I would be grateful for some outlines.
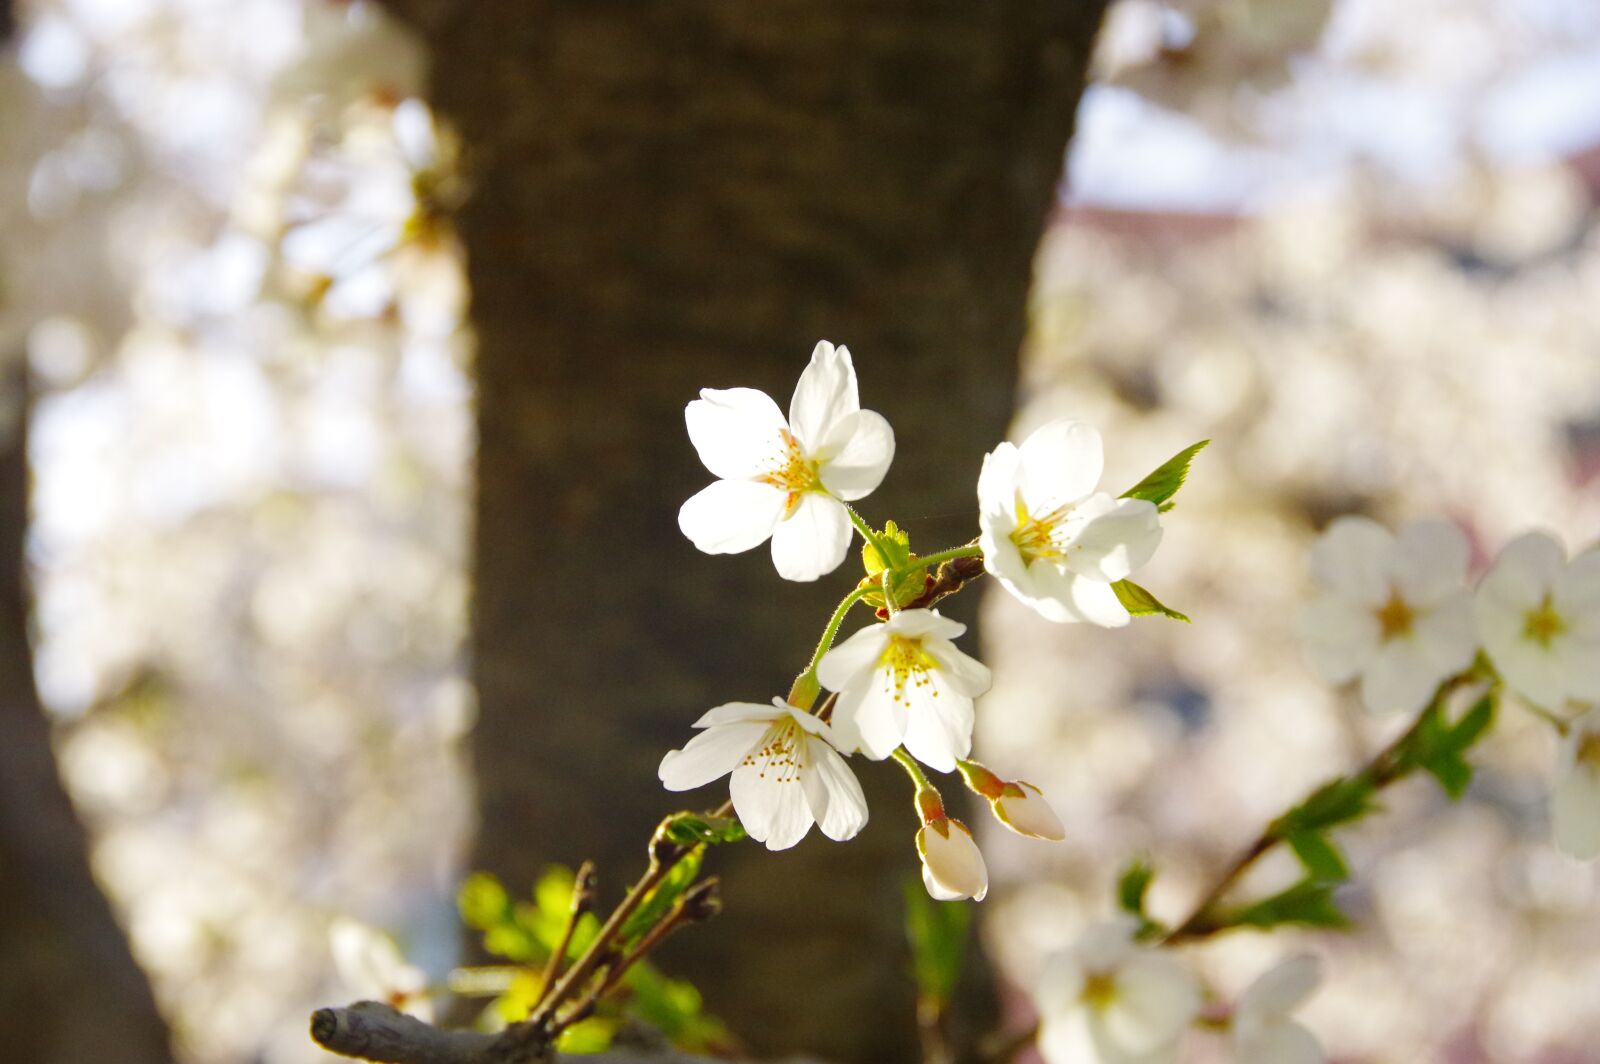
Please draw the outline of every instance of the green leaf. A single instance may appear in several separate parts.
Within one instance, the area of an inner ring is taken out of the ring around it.
[[[1187,616],[1164,605],[1148,590],[1129,580],[1113,582],[1112,587],[1119,600],[1132,616],[1160,615],[1186,623],[1190,621]]]
[[[608,1049],[619,1026],[617,1018],[594,1016],[580,1021],[565,1029],[557,1039],[555,1045],[557,1051],[577,1055],[599,1054]]]
[[[1311,879],[1325,882],[1339,882],[1349,878],[1349,868],[1336,845],[1324,834],[1314,831],[1299,831],[1288,836],[1287,841]]]
[[[734,817],[714,817],[688,812],[680,812],[667,819],[663,829],[669,839],[682,845],[717,844],[741,841],[747,836],[741,823]]]
[[[490,873],[478,872],[469,876],[459,889],[457,899],[458,909],[462,919],[468,926],[481,931],[486,931],[510,919],[511,907],[509,895],[498,879]]]
[[[1185,482],[1190,464],[1194,458],[1211,441],[1207,439],[1194,444],[1180,452],[1124,493],[1122,497],[1142,499],[1152,502],[1162,511],[1170,510],[1173,504],[1169,502]]]
[[[665,877],[652,889],[624,923],[619,938],[624,944],[631,943],[650,930],[666,913],[676,899],[694,883],[699,873],[705,853],[705,846],[697,846],[672,867]]]
[[[1333,896],[1334,885],[1312,879],[1306,879],[1277,894],[1235,911],[1218,921],[1221,927],[1236,927],[1241,926],[1267,929],[1290,924],[1322,928],[1344,928],[1350,926],[1350,920],[1337,905]]]
[[[878,542],[883,548],[882,553],[872,541],[866,542],[862,549],[862,561],[867,577],[877,578],[886,569],[900,570],[908,565],[910,560],[909,536],[890,519],[882,531],[877,533]]]
[[[1403,752],[1407,761],[1433,775],[1447,795],[1453,800],[1458,800],[1466,793],[1475,772],[1464,756],[1474,743],[1486,733],[1492,723],[1495,710],[1495,698],[1492,691],[1482,696],[1453,726],[1448,722],[1443,707],[1437,703],[1429,708]]]
[[[907,879],[904,885],[907,936],[913,954],[913,973],[921,999],[947,1003],[952,997],[964,960],[971,919],[971,908],[962,902],[940,902],[929,897],[920,879]]]
[[[1301,832],[1318,831],[1359,819],[1373,808],[1372,801],[1375,789],[1371,781],[1363,776],[1337,778],[1323,785],[1300,804],[1287,812],[1273,823],[1270,830],[1274,837],[1284,839]]]
[[[702,1053],[731,1045],[732,1039],[725,1025],[717,1018],[704,1012],[701,994],[694,985],[684,980],[669,978],[645,960],[630,968],[623,980],[628,989],[627,1012],[660,1030],[675,1047],[688,1053]]]
[[[1154,867],[1143,857],[1138,857],[1131,862],[1119,877],[1117,892],[1119,907],[1127,912],[1141,917],[1145,915],[1145,895],[1154,875]]]

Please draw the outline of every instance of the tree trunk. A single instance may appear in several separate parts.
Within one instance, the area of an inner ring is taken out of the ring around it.
[[[459,221],[469,257],[479,349],[480,454],[474,650],[482,713],[474,741],[483,821],[473,864],[525,885],[546,862],[596,857],[613,890],[641,868],[645,834],[666,810],[721,801],[722,791],[679,797],[659,790],[655,765],[706,708],[726,700],[763,701],[788,689],[832,606],[860,573],[853,563],[811,587],[779,581],[764,549],[731,559],[700,556],[676,529],[676,508],[708,480],[683,432],[682,407],[702,387],[757,386],[784,405],[816,339],[849,344],[856,358],[864,404],[887,415],[900,451],[883,490],[862,504],[868,516],[898,518],[925,551],[973,536],[979,458],[1005,433],[1033,251],[1052,202],[1102,0],[682,0],[392,1],[433,45],[435,104],[464,134],[476,193]],[[847,846],[813,836],[794,851],[771,855],[748,843],[714,855],[725,880],[726,915],[672,945],[670,967],[697,980],[713,1009],[762,1052],[804,1049],[836,1060],[889,1061],[915,1057],[915,1022],[900,922],[899,880],[916,873],[910,793],[894,767],[857,762],[874,812],[868,831]]]
[[[166,1031],[147,982],[89,869],[87,837],[57,776],[48,725],[34,689],[27,619],[28,599],[24,552],[28,489],[25,418],[0,441],[0,959],[0,1057],[30,1064],[162,1064],[171,1060]],[[0,386],[21,390],[21,381],[12,378]]]

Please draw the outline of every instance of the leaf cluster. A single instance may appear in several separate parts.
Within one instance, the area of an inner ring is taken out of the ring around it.
[[[965,956],[971,924],[971,908],[962,902],[941,902],[930,897],[918,878],[907,878],[903,888],[906,911],[906,931],[912,954],[913,974],[920,1000],[943,1004],[951,1001]]]

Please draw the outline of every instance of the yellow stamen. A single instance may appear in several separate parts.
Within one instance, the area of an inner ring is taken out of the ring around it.
[[[758,778],[766,781],[770,775],[774,783],[792,783],[798,781],[805,757],[799,730],[791,718],[774,723],[764,736],[760,747],[745,756],[742,763],[748,766],[758,766]]]
[[[1393,590],[1388,601],[1375,613],[1381,627],[1381,638],[1385,641],[1411,634],[1415,619],[1415,613],[1400,595],[1397,590]]]
[[[1040,557],[1056,559],[1065,555],[1062,526],[1075,507],[1071,504],[1064,504],[1036,517],[1030,513],[1019,491],[1015,498],[1016,528],[1010,536],[1026,564]]]
[[[1114,1003],[1118,996],[1115,978],[1111,973],[1097,972],[1087,975],[1081,997],[1083,1001],[1093,1010],[1102,1011]]]
[[[899,636],[890,636],[889,642],[879,659],[879,667],[887,670],[893,689],[893,699],[896,703],[909,704],[907,688],[931,688],[931,672],[940,668],[937,660],[925,652],[920,639],[909,639]],[[937,698],[939,693],[937,689],[931,689],[930,696]]]
[[[782,455],[776,459],[770,470],[754,479],[782,489],[788,493],[785,516],[792,514],[804,492],[822,489],[817,461],[807,461],[799,443],[787,429],[781,431],[785,447]]]
[[[1566,630],[1566,625],[1563,619],[1553,606],[1551,596],[1547,593],[1540,605],[1525,615],[1523,637],[1533,641],[1548,650],[1554,639]]]

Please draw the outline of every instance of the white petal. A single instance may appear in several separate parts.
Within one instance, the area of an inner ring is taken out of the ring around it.
[[[437,164],[439,156],[435,127],[432,117],[426,105],[416,98],[407,98],[395,107],[392,119],[392,127],[396,142],[407,165],[413,170],[426,170]]]
[[[1129,916],[1119,916],[1091,926],[1081,936],[1072,950],[1086,970],[1101,972],[1121,966],[1141,948],[1133,940],[1139,925],[1137,920]]]
[[[1445,674],[1431,665],[1422,655],[1414,640],[1406,637],[1383,643],[1363,676],[1361,690],[1364,703],[1373,712],[1416,712],[1426,705]]]
[[[1600,699],[1600,633],[1587,638],[1581,638],[1574,634],[1563,635],[1555,640],[1552,645],[1562,677],[1567,697],[1590,702]]]
[[[772,555],[777,572],[785,579],[804,582],[811,581],[837,568],[845,558],[853,532],[842,502],[817,492],[806,492],[789,518],[780,521],[772,534]]]
[[[1200,1011],[1201,995],[1197,980],[1183,965],[1169,956],[1142,949],[1121,967],[1116,977],[1117,997],[1103,1012],[1107,1031],[1121,1048],[1137,1053],[1151,1052],[1176,1039]]]
[[[918,608],[899,611],[882,626],[888,633],[909,638],[933,636],[943,639],[953,639],[965,633],[966,626],[942,615],[935,609]]]
[[[1074,949],[1054,954],[1046,963],[1034,993],[1034,1002],[1042,1021],[1047,1023],[1079,1011],[1082,1007],[1082,995],[1086,980],[1085,969]]]
[[[889,643],[889,628],[883,624],[871,624],[857,631],[831,648],[824,656],[817,669],[818,680],[829,690],[840,691],[867,683]]]
[[[1024,782],[1019,782],[1015,785],[1024,792],[1022,796],[1006,795],[990,803],[997,819],[1012,831],[1025,836],[1052,841],[1062,841],[1065,837],[1065,827],[1039,788]]]
[[[1600,549],[1593,549],[1577,556],[1569,563],[1554,589],[1553,600],[1558,612],[1578,629],[1600,635]]]
[[[870,759],[883,760],[902,744],[907,726],[907,714],[904,704],[895,700],[892,679],[887,672],[880,671],[870,675],[866,685],[842,695],[835,706],[833,721],[841,749],[857,749]]]
[[[1416,617],[1413,637],[1420,655],[1441,678],[1462,672],[1471,664],[1476,654],[1478,643],[1477,633],[1473,618],[1471,593],[1464,588],[1460,588],[1437,599],[1434,608]]]
[[[1565,563],[1565,553],[1561,545],[1550,535],[1540,532],[1531,532],[1518,537],[1506,545],[1481,583],[1479,588],[1492,588],[1507,602],[1530,608],[1537,606],[1560,578]]]
[[[802,373],[791,401],[789,423],[792,432],[805,448],[812,450],[819,448],[828,437],[836,422],[860,410],[856,377],[848,348],[821,341],[814,348],[809,364]]]
[[[711,727],[695,736],[681,749],[667,752],[658,769],[658,776],[666,789],[673,791],[690,790],[707,784],[731,772],[758,743],[769,726],[766,722],[742,722]]]
[[[701,552],[712,554],[738,553],[751,549],[773,535],[782,517],[786,501],[786,494],[776,487],[752,481],[718,480],[699,492],[684,503],[679,512],[679,527]]]
[[[1043,559],[1037,559],[1029,568],[1041,600],[1053,600],[1061,605],[1069,620],[1082,620],[1105,627],[1125,627],[1132,618],[1109,584],[1059,570]],[[1035,607],[1048,619],[1058,619],[1035,603]]]
[[[937,822],[945,827],[945,834],[935,827],[926,825],[918,831],[917,843],[926,871],[937,884],[958,897],[971,897],[979,901],[986,895],[988,883],[986,867],[982,855],[968,830],[958,821],[952,819]]]
[[[1287,1014],[1303,1003],[1313,992],[1321,981],[1321,962],[1315,955],[1302,953],[1289,957],[1268,970],[1246,989],[1240,997],[1237,1012],[1259,1017]]]
[[[807,797],[811,804],[811,810],[825,836],[836,841],[845,841],[854,837],[867,823],[868,809],[860,784],[842,757],[826,745],[815,742],[812,746],[813,771],[806,776]]]
[[[1485,644],[1492,662],[1508,684],[1521,696],[1535,705],[1553,711],[1560,711],[1564,706],[1568,692],[1567,678],[1561,662],[1552,648],[1547,648],[1531,640],[1520,639],[1496,648],[1485,637]]]
[[[1310,552],[1310,566],[1313,575],[1324,588],[1342,596],[1377,607],[1386,601],[1390,592],[1388,568],[1394,542],[1393,537],[1385,528],[1368,518],[1356,516],[1342,516],[1334,521],[1313,545]]]
[[[992,685],[992,675],[988,667],[963,652],[946,639],[930,635],[922,640],[923,652],[938,662],[938,671],[952,690],[969,697],[977,697],[987,692]]]
[[[1009,442],[1001,442],[994,451],[985,455],[978,480],[978,498],[980,514],[980,527],[988,528],[987,522],[996,522],[996,534],[1001,538],[1007,537],[1014,528],[1017,493],[1020,483],[1020,455],[1017,447]]]
[[[709,710],[694,723],[693,727],[702,728],[744,721],[759,721],[769,724],[783,714],[771,704],[732,702],[720,705]]]
[[[341,917],[334,920],[329,931],[329,941],[335,968],[341,981],[355,994],[380,999],[387,997],[395,988],[395,977],[406,965],[397,945],[391,937],[369,926],[348,918]]]
[[[1057,420],[1042,426],[1030,435],[1019,447],[1020,489],[1031,514],[1042,514],[1064,503],[1074,502],[1092,494],[1104,470],[1101,436],[1092,426],[1066,420]]]
[[[854,501],[868,495],[879,486],[891,465],[895,451],[895,438],[891,427],[885,418],[873,411],[863,410],[838,422],[819,455],[818,475],[830,493],[846,501]]]
[[[1414,522],[1402,529],[1395,542],[1393,550],[1393,576],[1405,600],[1412,605],[1428,606],[1464,588],[1471,551],[1466,538],[1455,524],[1443,519],[1427,519]]]
[[[940,901],[952,901],[965,899],[967,895],[945,887],[932,876],[925,863],[921,870],[922,878],[926,889],[933,898]]]
[[[1380,642],[1381,625],[1371,608],[1354,600],[1334,595],[1327,595],[1312,602],[1300,618],[1299,631],[1307,656],[1318,673],[1330,683],[1339,684],[1354,678],[1373,660]]]
[[[690,402],[685,408],[685,423],[692,442],[704,466],[720,479],[744,480],[769,472],[786,457],[782,431],[787,427],[780,410],[769,396],[755,389],[702,389],[700,399]]]
[[[799,777],[778,778],[770,773],[763,777],[759,766],[742,764],[733,771],[730,783],[730,795],[742,825],[752,838],[765,844],[769,850],[776,851],[790,848],[800,841],[808,831],[813,821]]]
[[[1086,523],[1067,547],[1066,560],[1071,569],[1081,575],[1109,583],[1124,579],[1150,560],[1159,544],[1163,533],[1157,507],[1146,500],[1122,499],[1111,502],[1107,496],[1108,505],[1103,512]]]
[[[1235,1064],[1323,1064],[1327,1058],[1316,1038],[1306,1027],[1294,1021],[1281,1021],[1264,1027],[1248,1038],[1238,1038],[1235,1043]]]
[[[954,772],[956,760],[967,757],[971,749],[974,709],[972,700],[950,689],[935,672],[928,685],[913,692],[908,684],[907,696],[910,703],[906,715],[907,723],[903,742],[908,752],[917,760],[939,772]]]
[[[1553,838],[1558,850],[1578,860],[1588,861],[1600,856],[1600,774],[1591,769],[1580,768],[1567,772],[1557,783],[1552,793],[1550,808]]]

